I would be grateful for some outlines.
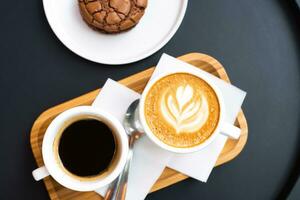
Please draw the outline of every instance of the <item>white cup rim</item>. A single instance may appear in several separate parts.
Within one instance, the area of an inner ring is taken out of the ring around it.
[[[42,153],[45,166],[52,177],[59,183],[64,186],[73,190],[80,191],[93,191],[107,185],[113,181],[120,174],[124,167],[126,162],[126,158],[128,153],[128,141],[126,133],[122,125],[119,120],[110,114],[99,109],[95,107],[89,106],[78,106],[65,111],[57,116],[51,123],[47,129],[43,140],[42,149]],[[84,181],[75,178],[66,173],[59,165],[53,151],[53,146],[55,138],[63,124],[63,123],[69,119],[71,119],[75,116],[79,116],[82,115],[86,115],[93,116],[100,120],[105,120],[111,126],[115,129],[115,134],[118,138],[119,142],[119,146],[121,154],[119,160],[116,165],[114,170],[106,176],[99,179],[84,180]]]
[[[141,96],[139,110],[139,115],[140,121],[143,127],[146,134],[154,143],[162,148],[175,153],[192,153],[200,150],[204,148],[212,142],[216,137],[220,131],[222,125],[224,121],[224,116],[225,112],[224,101],[222,96],[220,90],[213,81],[208,78],[205,74],[197,69],[193,69],[192,67],[188,68],[185,68],[185,69],[166,72],[160,74],[156,77],[151,79],[146,86]],[[219,101],[220,110],[219,117],[219,121],[217,126],[211,136],[202,143],[198,145],[192,147],[186,148],[182,148],[171,146],[165,143],[160,140],[153,134],[148,125],[145,118],[144,113],[144,107],[145,99],[149,91],[153,85],[155,83],[159,80],[169,75],[173,74],[177,74],[180,73],[187,73],[198,77],[202,79],[210,85],[213,89]]]

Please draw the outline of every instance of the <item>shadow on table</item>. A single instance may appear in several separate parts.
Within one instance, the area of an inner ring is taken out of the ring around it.
[[[285,13],[286,17],[288,20],[293,30],[295,40],[300,48],[300,39],[299,35],[300,31],[300,10],[297,4],[296,0],[288,0],[290,1],[282,0],[278,0]],[[276,199],[280,200],[283,199],[287,199],[294,186],[297,181],[298,178],[300,178],[300,146],[299,144],[296,154],[295,152],[295,156],[294,163],[291,164],[291,168],[289,173],[283,185],[283,187],[279,192]],[[300,144],[300,125],[298,129],[299,131],[299,136],[298,140],[299,143]],[[300,56],[299,58],[299,63],[300,61]]]

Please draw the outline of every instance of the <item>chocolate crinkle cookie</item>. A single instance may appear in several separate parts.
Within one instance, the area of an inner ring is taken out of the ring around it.
[[[127,30],[131,28],[137,24],[142,17],[144,13],[147,6],[147,0],[78,0],[79,2],[80,12],[84,20],[92,27],[107,33],[116,33]]]

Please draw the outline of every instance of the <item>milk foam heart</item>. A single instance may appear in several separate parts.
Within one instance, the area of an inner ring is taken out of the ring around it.
[[[168,123],[173,126],[177,134],[179,134],[182,132],[192,133],[200,129],[204,124],[208,118],[209,110],[208,104],[207,100],[204,95],[200,94],[200,95],[195,94],[194,89],[189,85],[185,85],[183,86],[178,86],[175,92],[169,91],[165,92],[162,97],[160,103],[161,111],[164,117]]]
[[[220,109],[218,98],[214,90],[207,82],[200,78],[191,74],[185,73],[177,73],[168,75],[156,81],[151,87],[147,93],[144,103],[144,113],[146,122],[149,128],[157,138],[166,144],[174,147],[187,148],[199,145],[211,136],[217,126],[219,121]]]

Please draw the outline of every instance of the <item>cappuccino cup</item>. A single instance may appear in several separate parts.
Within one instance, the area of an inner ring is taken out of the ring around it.
[[[51,123],[47,129],[43,139],[42,148],[42,156],[45,165],[33,171],[32,174],[36,181],[40,180],[48,176],[52,177],[60,184],[67,188],[78,191],[95,191],[100,188],[109,184],[121,173],[125,165],[128,152],[128,142],[127,135],[121,123],[112,115],[100,109],[90,106],[78,106],[70,109],[58,115]]]
[[[216,84],[198,69],[190,68],[186,68],[181,71],[175,71],[163,73],[154,78],[149,81],[144,90],[141,97],[139,107],[139,120],[147,136],[156,144],[162,148],[175,153],[190,153],[198,151],[210,144],[214,140],[218,134],[222,134],[234,139],[238,139],[240,135],[240,129],[232,124],[226,122],[224,118],[226,111],[222,94]]]

